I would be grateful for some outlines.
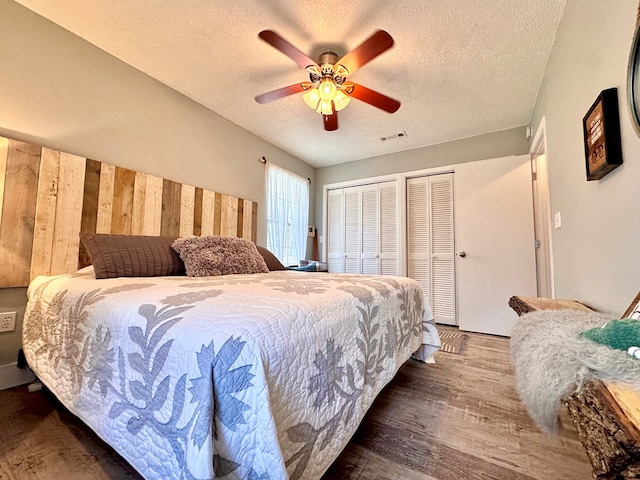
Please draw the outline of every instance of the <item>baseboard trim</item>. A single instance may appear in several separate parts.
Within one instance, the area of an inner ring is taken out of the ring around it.
[[[36,379],[32,371],[28,368],[21,369],[17,368],[17,362],[5,365],[0,365],[0,390],[6,389],[29,383]]]

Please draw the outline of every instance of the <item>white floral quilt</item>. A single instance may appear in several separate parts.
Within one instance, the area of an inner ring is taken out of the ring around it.
[[[23,328],[23,344],[28,363],[42,381],[69,408],[148,479],[318,479],[345,446],[377,394],[421,343],[428,357],[441,346],[430,312],[417,283],[407,278],[291,272],[199,278],[181,277],[130,278],[95,280],[90,269],[79,273],[34,279],[29,289],[29,302]]]

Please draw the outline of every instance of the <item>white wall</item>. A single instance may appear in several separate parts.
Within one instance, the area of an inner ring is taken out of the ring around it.
[[[10,0],[0,0],[0,135],[41,145],[116,165],[259,202],[258,243],[265,244],[266,238],[264,166],[257,161],[261,156],[315,182],[315,169],[65,30]],[[20,342],[20,314],[16,333],[0,333],[0,365],[15,361]],[[0,311],[20,310],[24,307],[25,289],[0,289]],[[314,221],[314,195],[310,197],[310,222]]]
[[[544,115],[546,119],[547,140],[552,213],[561,212],[562,228],[553,231],[556,295],[560,298],[578,299],[596,308],[621,315],[640,288],[640,187],[640,140],[633,129],[626,101],[626,85],[627,65],[636,19],[638,0],[568,0],[535,107],[531,123],[535,129]],[[618,87],[624,164],[599,181],[586,182],[582,119],[600,92],[611,87]]]

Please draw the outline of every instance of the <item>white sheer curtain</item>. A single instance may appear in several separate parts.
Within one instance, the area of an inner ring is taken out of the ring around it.
[[[267,248],[285,265],[298,264],[299,260],[305,259],[307,246],[307,234],[309,207],[309,180],[271,163],[266,163],[267,202]]]

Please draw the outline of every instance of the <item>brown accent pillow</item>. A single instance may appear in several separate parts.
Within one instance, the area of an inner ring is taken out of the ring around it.
[[[258,251],[262,256],[267,266],[269,271],[273,271],[288,270],[278,259],[271,251],[264,247],[258,246],[256,245]]]
[[[101,234],[81,233],[80,240],[85,246],[94,266],[95,276],[98,279],[122,277],[142,277],[176,275],[185,275],[185,266],[179,256],[170,246],[176,237]]]
[[[269,271],[264,260],[258,251],[254,243],[246,239],[213,235],[214,236],[191,236],[179,238],[173,242],[172,247],[177,251],[184,262],[188,276],[215,276],[231,274],[265,273]]]

